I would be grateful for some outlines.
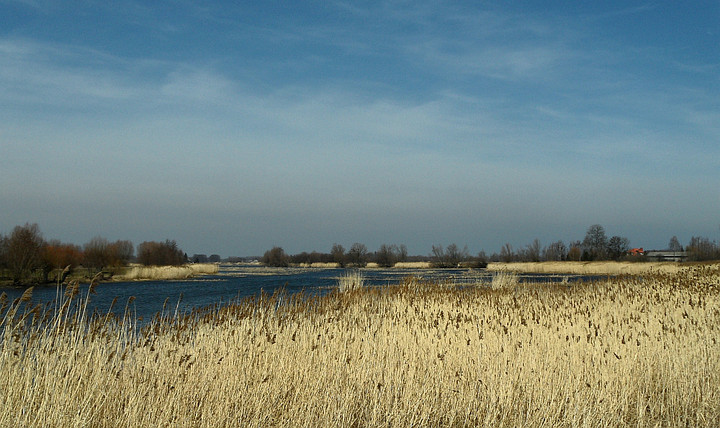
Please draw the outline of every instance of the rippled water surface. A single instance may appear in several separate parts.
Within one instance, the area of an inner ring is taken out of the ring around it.
[[[113,312],[122,314],[126,307],[138,317],[148,319],[165,308],[166,313],[181,312],[258,295],[263,291],[270,294],[282,288],[289,293],[304,292],[308,294],[325,293],[337,286],[338,278],[346,273],[345,269],[287,268],[275,268],[241,265],[221,265],[218,274],[183,280],[169,281],[103,282],[96,287],[96,294],[91,296],[90,309],[105,313],[112,308]],[[409,275],[429,280],[450,281],[457,284],[482,284],[491,282],[493,273],[482,270],[462,269],[361,269],[367,286],[379,286],[397,283]],[[521,281],[529,282],[546,281],[573,281],[590,278],[573,275],[527,274],[519,276]],[[33,292],[33,303],[44,303],[53,301],[59,291],[56,286],[36,286]],[[25,289],[7,287],[2,289],[12,299],[19,297]],[[81,295],[85,296],[88,286],[81,287]]]

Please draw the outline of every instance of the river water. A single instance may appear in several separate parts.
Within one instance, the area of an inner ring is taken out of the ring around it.
[[[270,268],[259,266],[235,265],[221,265],[217,274],[183,280],[160,281],[109,282],[99,284],[90,299],[89,311],[97,310],[101,314],[107,313],[112,307],[112,312],[122,315],[127,307],[134,316],[148,320],[165,308],[165,313],[172,315],[175,311],[188,312],[194,309],[220,304],[258,295],[262,292],[270,294],[281,288],[290,294],[301,292],[312,295],[327,293],[337,286],[339,278],[348,271],[343,269],[291,268]],[[396,283],[409,275],[429,280],[451,281],[457,284],[467,284],[490,283],[493,273],[482,270],[461,269],[360,269],[367,286],[381,286]],[[524,274],[519,276],[521,281],[528,282],[549,281],[553,282],[585,280],[597,278],[577,275]],[[53,285],[35,286],[31,302],[43,304],[54,301],[58,293],[65,291]],[[24,288],[0,287],[0,292],[5,292],[12,301],[22,295]],[[87,295],[88,284],[80,286],[80,294],[83,298]]]

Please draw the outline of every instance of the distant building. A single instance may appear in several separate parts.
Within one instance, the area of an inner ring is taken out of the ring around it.
[[[681,262],[687,260],[687,252],[683,251],[670,251],[668,250],[658,251],[653,250],[645,252],[645,256],[650,260],[655,261],[664,261]]]

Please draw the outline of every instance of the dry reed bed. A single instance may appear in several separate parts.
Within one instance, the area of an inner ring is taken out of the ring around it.
[[[158,322],[141,334],[118,322],[84,323],[75,319],[46,330],[14,328],[6,315],[0,353],[0,426],[256,426],[605,426],[716,426],[720,416],[720,273],[717,267],[703,267],[672,275],[664,274],[573,285],[532,285],[506,281],[503,289],[481,287],[458,289],[449,284],[428,284],[409,279],[399,286],[359,290],[314,298],[267,296],[171,322]]]
[[[130,266],[127,271],[120,275],[113,276],[113,279],[120,281],[149,280],[163,280],[184,279],[199,275],[214,274],[218,272],[218,264],[207,263],[203,264],[191,264],[179,266]]]
[[[605,261],[580,262],[570,261],[563,261],[561,262],[525,262],[503,263],[489,263],[487,267],[487,271],[505,271],[523,273],[560,273],[586,275],[620,275],[624,274],[635,275],[639,275],[659,273],[668,273],[677,274],[688,266],[674,262],[627,262]]]

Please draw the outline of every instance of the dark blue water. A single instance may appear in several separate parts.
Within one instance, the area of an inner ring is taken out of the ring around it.
[[[324,294],[337,287],[338,278],[347,273],[345,269],[268,268],[257,266],[241,266],[225,265],[220,267],[218,274],[177,281],[145,281],[100,283],[90,297],[89,310],[104,314],[110,311],[119,315],[125,313],[126,308],[136,317],[148,320],[160,312],[170,315],[189,312],[194,309],[223,304],[264,293],[271,294],[280,289],[290,294],[302,291],[309,295]],[[452,281],[457,284],[473,284],[491,281],[492,273],[481,270],[455,269],[429,270],[406,269],[361,269],[367,286],[379,286],[397,283],[409,275],[428,280]],[[593,277],[569,275],[529,274],[520,276],[520,280],[525,282],[560,281],[567,277],[570,282],[580,279],[594,279]],[[31,302],[43,304],[54,301],[58,292],[56,286],[35,286]],[[25,289],[5,287],[0,289],[12,300],[21,296]],[[86,297],[88,284],[80,286],[80,296]],[[64,286],[59,292],[64,293]]]

